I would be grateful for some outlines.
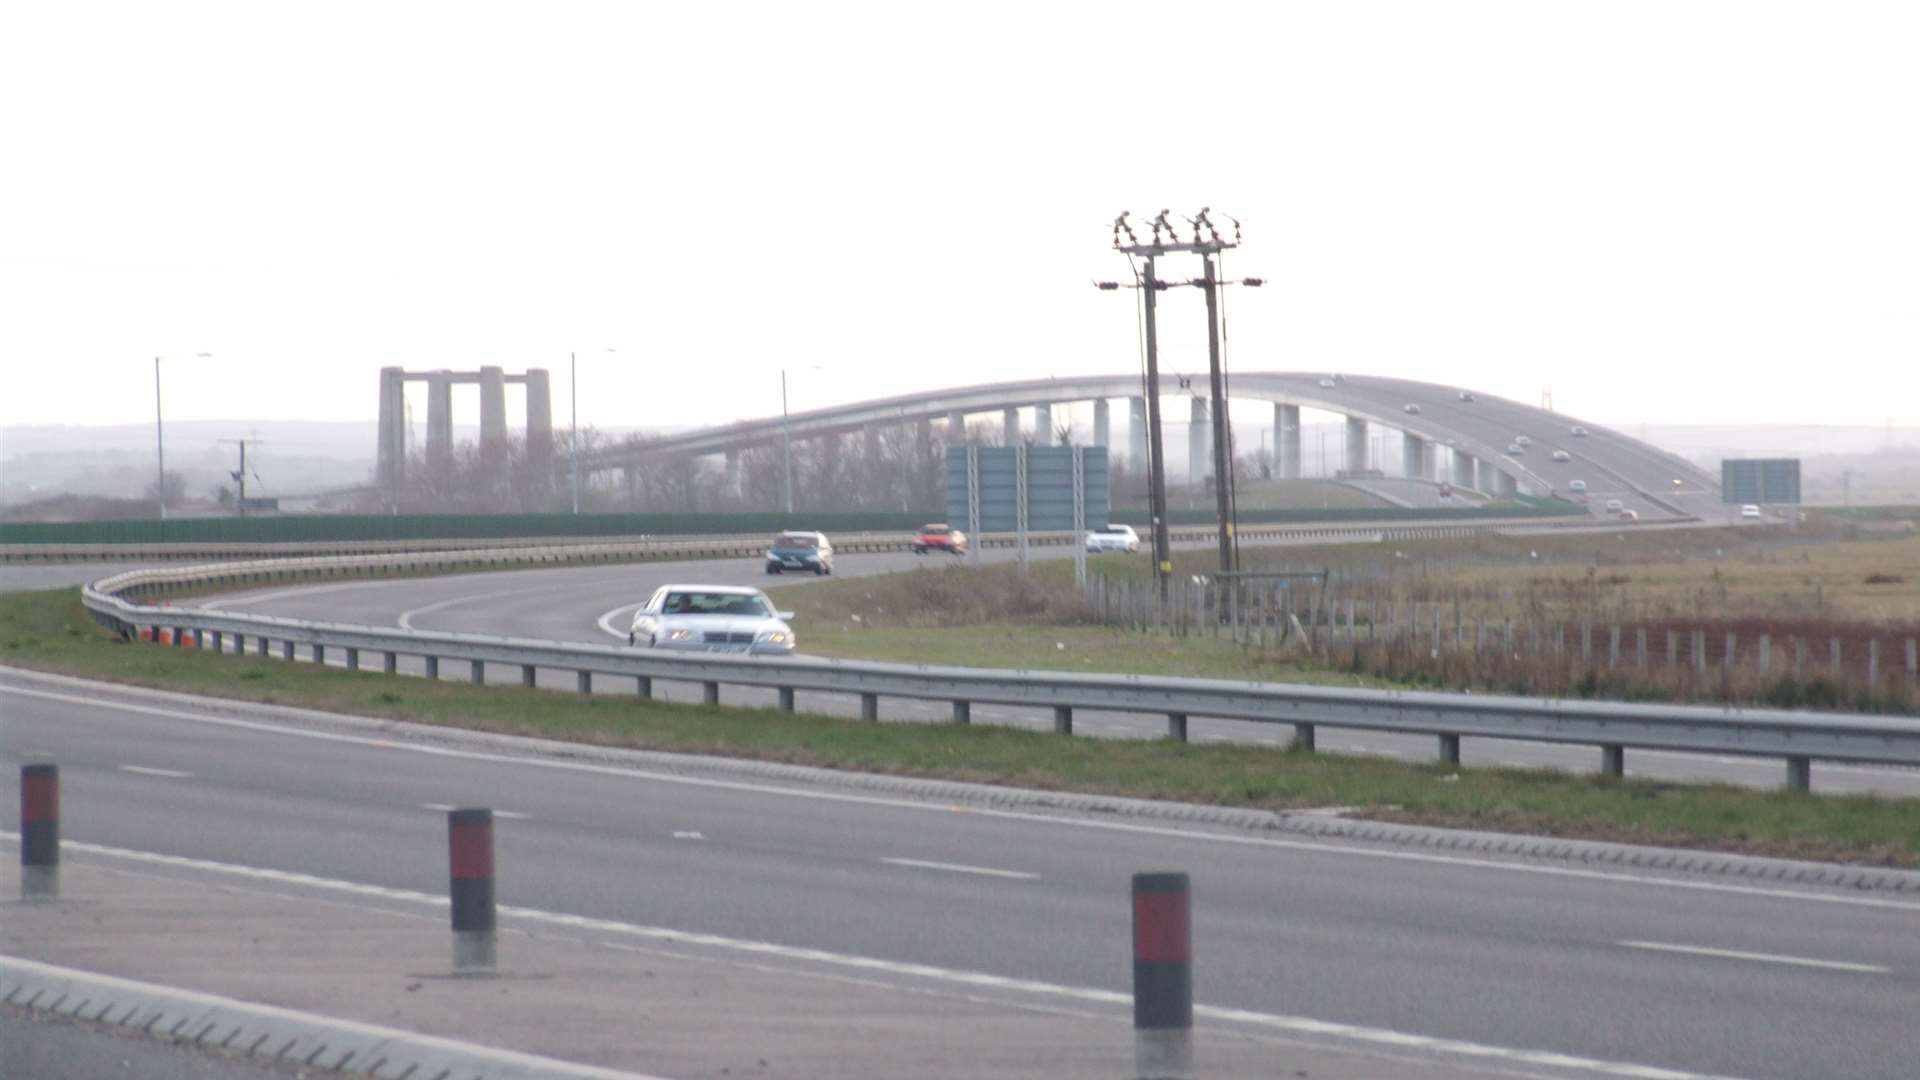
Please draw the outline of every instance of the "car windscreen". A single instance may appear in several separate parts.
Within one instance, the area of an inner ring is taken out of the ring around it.
[[[759,596],[751,594],[689,591],[670,593],[663,602],[662,613],[669,615],[703,615],[769,617],[771,613]]]
[[[950,528],[943,525],[929,525],[922,528],[922,533],[930,535],[942,535],[950,532]]]
[[[817,545],[816,539],[809,535],[796,535],[782,534],[774,539],[772,547],[779,549],[814,549]]]

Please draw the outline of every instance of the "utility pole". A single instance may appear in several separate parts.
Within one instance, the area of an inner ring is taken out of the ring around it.
[[[1232,490],[1229,447],[1230,425],[1223,381],[1218,304],[1219,283],[1216,276],[1215,255],[1210,252],[1203,257],[1202,286],[1204,290],[1207,310],[1214,469],[1216,503],[1218,553],[1221,573],[1231,573],[1235,568],[1233,527]],[[1205,220],[1206,212],[1203,208],[1200,219]]]
[[[1154,567],[1162,602],[1168,599],[1170,578],[1172,570],[1167,510],[1165,465],[1157,348],[1156,292],[1163,287],[1155,276],[1156,257],[1149,253],[1144,260],[1144,275],[1141,280],[1145,332],[1146,394],[1149,434],[1149,496]]]
[[[256,447],[261,443],[260,439],[221,439],[216,442],[237,446],[239,455],[239,467],[228,474],[238,485],[236,512],[243,517],[246,510],[246,479],[248,468],[246,460],[247,448],[250,443]]]

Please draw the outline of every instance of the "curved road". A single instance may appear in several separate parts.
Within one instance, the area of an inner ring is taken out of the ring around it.
[[[232,594],[204,603],[229,610],[307,619],[454,632],[501,634],[601,644],[623,639],[633,609],[662,584],[681,582],[746,585],[787,584],[797,579],[766,577],[758,560],[731,559],[501,572],[416,579],[346,582],[272,588]],[[1628,751],[1628,775],[1678,780],[1709,780],[1772,788],[1784,783],[1784,765],[1779,761],[1655,751]],[[1496,740],[1464,739],[1461,760],[1473,764],[1590,770],[1599,768],[1599,749]],[[1824,763],[1814,766],[1817,790],[1920,794],[1920,771]],[[1436,741],[1425,737],[1322,728],[1318,744],[1322,750],[1425,760],[1437,755]],[[1236,741],[1275,746],[1291,740],[1291,727],[1193,717],[1188,732],[1193,741]],[[1164,719],[1156,714],[1076,712],[1075,730],[1089,735],[1146,738],[1164,734]],[[835,573],[843,577],[887,573],[940,564],[947,557],[879,554],[840,556]],[[973,722],[1051,728],[1049,710],[976,705]],[[883,698],[882,719],[935,722],[949,719],[947,703]],[[847,695],[801,693],[799,708],[857,716],[858,700]],[[728,704],[774,707],[774,691],[728,687]],[[655,680],[655,695],[668,700],[699,702],[700,686]],[[571,690],[572,684],[564,672],[541,672],[542,685]],[[490,682],[517,679],[518,669],[500,666],[487,672]],[[594,692],[632,693],[632,687],[598,679]],[[794,627],[804,655],[810,630],[803,617]],[[442,678],[466,678],[465,665],[451,665]],[[982,552],[992,562],[1012,559],[1011,551]],[[402,671],[422,672],[421,662],[402,658]]]

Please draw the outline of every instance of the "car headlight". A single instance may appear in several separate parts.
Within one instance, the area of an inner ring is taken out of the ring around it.
[[[780,645],[787,644],[790,640],[790,633],[783,631],[777,630],[763,631],[759,639],[763,644]]]
[[[665,634],[666,640],[673,641],[683,641],[691,639],[694,636],[693,631],[686,629],[671,629]]]

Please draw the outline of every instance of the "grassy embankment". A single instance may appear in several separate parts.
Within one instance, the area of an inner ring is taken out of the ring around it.
[[[0,663],[173,690],[411,721],[606,745],[722,755],[869,771],[1273,809],[1343,806],[1369,818],[1904,866],[1920,866],[1920,799],[1831,796],[1614,780],[1537,770],[1456,768],[1237,745],[1076,738],[984,725],[872,724],[812,714],[687,706],[626,698],[438,682],[119,641],[98,630],[79,607],[75,590],[0,595]]]
[[[1622,531],[1612,534],[1437,540],[1371,545],[1245,549],[1243,564],[1251,568],[1331,568],[1337,576],[1330,594],[1338,612],[1353,600],[1361,626],[1350,641],[1342,630],[1310,656],[1298,645],[1189,623],[1168,634],[1104,625],[1071,585],[1065,561],[1038,563],[1025,578],[1008,568],[929,567],[942,572],[855,579],[780,591],[781,603],[797,610],[803,648],[826,655],[910,662],[1488,690],[1654,700],[1698,700],[1911,712],[1916,697],[1903,669],[1905,640],[1920,634],[1920,537],[1817,541],[1755,530]],[[1143,556],[1105,556],[1091,560],[1094,573],[1144,589],[1147,569]],[[1176,584],[1210,569],[1211,553],[1186,551],[1176,554]],[[1868,640],[1880,641],[1879,681],[1868,694],[1865,665]],[[1687,660],[1692,630],[1703,630],[1708,662],[1697,672]],[[1621,626],[1623,651],[1618,667],[1608,665],[1606,635]],[[1650,642],[1648,668],[1636,671],[1631,653],[1642,630]],[[1837,674],[1826,662],[1833,638],[1841,638],[1846,664]],[[1665,665],[1667,631],[1679,632],[1681,663]],[[1416,639],[1390,638],[1386,629],[1404,630],[1411,612],[1422,632]],[[1761,634],[1770,638],[1769,668],[1759,671],[1757,649]],[[1433,651],[1427,630],[1436,614],[1442,623],[1441,648]],[[1722,664],[1727,632],[1736,635],[1735,665]],[[1583,632],[1596,643],[1590,658],[1578,655]],[[1794,649],[1806,649],[1804,670],[1794,676]],[[1495,646],[1505,632],[1515,635],[1512,653]],[[1378,633],[1364,625],[1371,613],[1387,621]]]

